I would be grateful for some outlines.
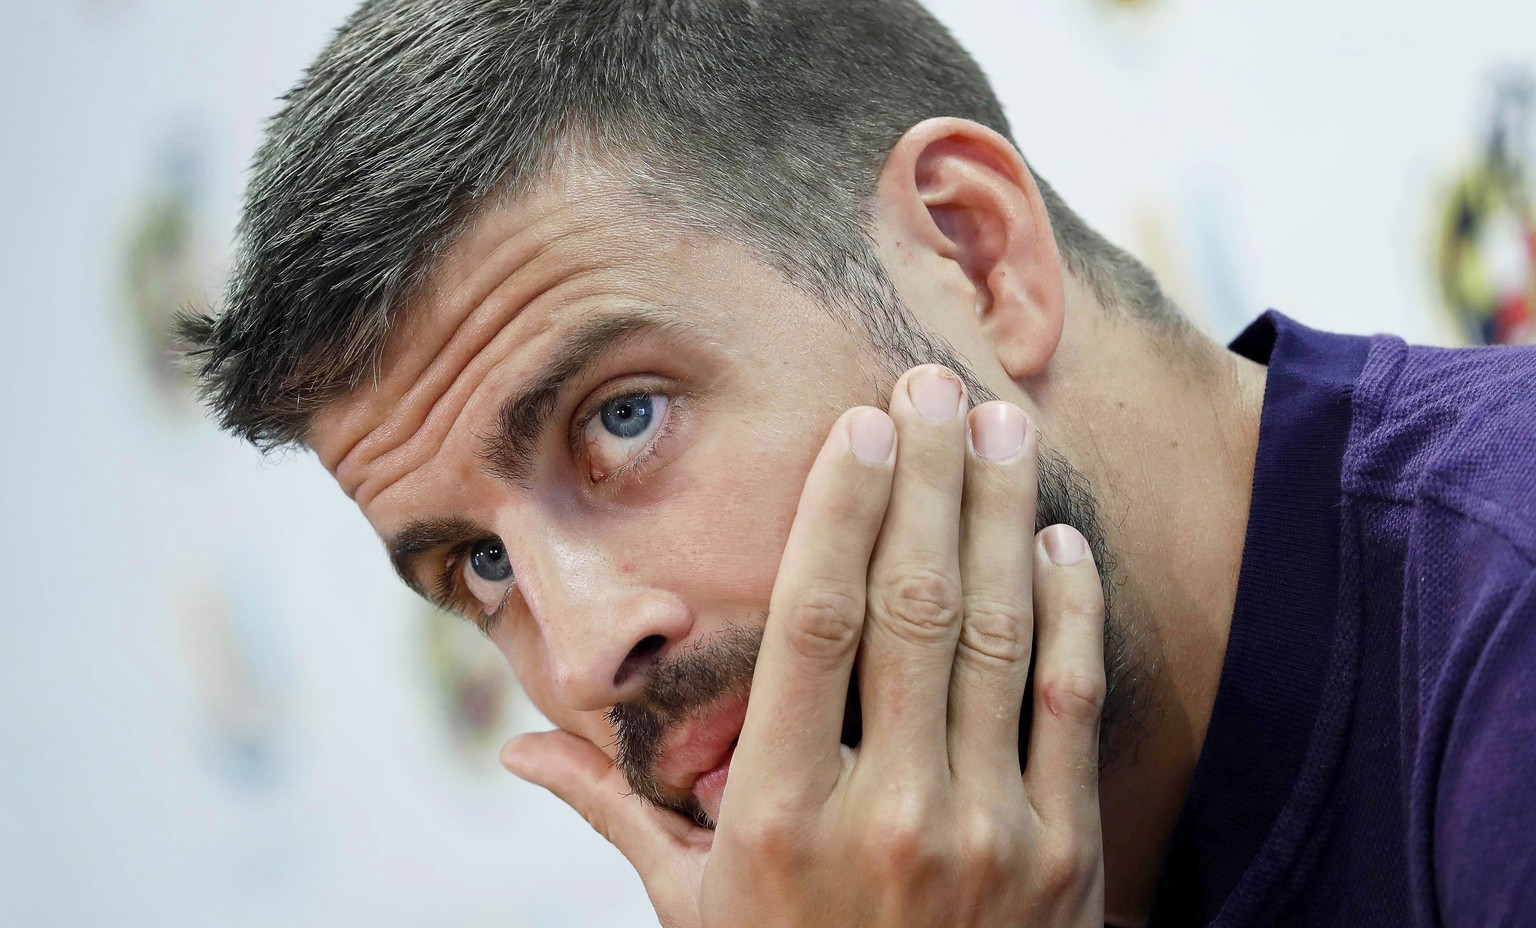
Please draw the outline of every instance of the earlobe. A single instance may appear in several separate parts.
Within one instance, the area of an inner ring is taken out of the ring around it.
[[[904,249],[925,253],[942,276],[951,278],[942,292],[966,305],[954,305],[987,340],[1004,370],[1016,380],[1042,373],[1058,346],[1064,321],[1065,295],[1061,261],[1041,194],[1025,162],[1008,140],[990,129],[970,121],[946,117],[928,120],[913,127],[897,142],[880,177],[881,217],[902,227]]]

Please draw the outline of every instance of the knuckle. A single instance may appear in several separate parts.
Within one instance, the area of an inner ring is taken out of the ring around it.
[[[864,831],[865,852],[879,870],[909,878],[928,876],[942,870],[948,858],[945,852],[947,834],[931,806],[922,800],[907,798],[900,801],[891,801],[876,818],[874,827]]]
[[[819,522],[833,527],[850,528],[864,525],[870,522],[873,505],[870,498],[871,494],[864,491],[871,488],[872,481],[866,478],[857,482],[855,492],[838,495],[831,499],[822,501],[818,508],[816,517]]]
[[[1048,897],[1061,897],[1075,894],[1078,888],[1091,881],[1098,864],[1098,855],[1090,844],[1084,841],[1073,839],[1044,851],[1034,865],[1040,887]]]
[[[1098,720],[1105,701],[1107,687],[1103,672],[1083,672],[1075,668],[1062,668],[1042,682],[1042,699],[1047,709],[1055,717],[1084,724],[1091,724]]]
[[[821,585],[799,595],[788,608],[786,616],[787,638],[797,657],[810,660],[838,660],[844,658],[856,645],[862,624],[862,610],[856,596],[828,585]]]
[[[1018,830],[1009,826],[1003,819],[995,815],[977,813],[968,818],[962,843],[962,864],[967,874],[982,877],[998,877],[1013,868],[1019,855]]]
[[[960,591],[958,581],[940,571],[925,567],[902,569],[889,581],[880,585],[874,609],[902,636],[924,643],[941,641],[947,638],[959,616]]]
[[[1048,898],[1057,898],[1069,893],[1077,879],[1074,861],[1068,856],[1060,854],[1044,855],[1036,862],[1035,871],[1040,888]]]
[[[1095,574],[1093,583],[1071,584],[1065,588],[1056,590],[1052,598],[1051,611],[1061,623],[1069,627],[1080,627],[1086,625],[1097,626],[1103,624],[1103,592]]]
[[[910,476],[926,495],[953,497],[959,493],[963,485],[963,472],[951,465],[946,456],[913,454],[920,460],[918,466],[912,469]]]
[[[734,839],[759,862],[783,864],[801,858],[806,851],[806,835],[797,818],[774,809],[752,811],[737,819],[732,826]]]
[[[965,653],[986,664],[1014,665],[1028,660],[1031,644],[1024,631],[1030,623],[1029,611],[1016,605],[972,597],[966,603],[959,647]]]

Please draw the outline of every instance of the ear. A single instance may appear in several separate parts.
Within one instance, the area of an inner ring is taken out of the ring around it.
[[[970,299],[964,310],[974,317],[1007,374],[1017,380],[1041,373],[1060,343],[1066,303],[1061,262],[1043,199],[1023,158],[1007,139],[985,126],[966,120],[945,117],[927,120],[908,130],[893,148],[880,174],[877,191],[877,219],[893,238],[900,262],[921,272],[945,276],[945,286],[916,288],[922,299]]]

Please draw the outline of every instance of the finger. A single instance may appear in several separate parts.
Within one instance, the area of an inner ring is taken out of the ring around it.
[[[808,476],[774,586],[742,734],[734,755],[725,808],[741,803],[753,804],[768,789],[818,803],[829,795],[841,776],[840,737],[847,708],[849,680],[864,621],[866,587],[870,557],[889,498],[897,441],[894,424],[883,411],[862,406],[845,413],[834,426]]]
[[[970,412],[960,533],[960,564],[964,609],[951,678],[948,727],[950,764],[959,777],[970,771],[987,774],[1004,773],[1015,786],[1020,773],[1019,726],[1026,690],[1033,633],[1031,588],[1036,495],[1037,435],[1017,405],[991,401]]]
[[[509,741],[502,750],[501,763],[513,774],[550,791],[581,815],[598,833],[622,852],[649,886],[653,878],[671,871],[669,865],[691,844],[697,844],[700,828],[681,816],[650,806],[633,794],[622,774],[593,743],[562,730],[522,735]]]
[[[1037,535],[1034,562],[1035,661],[1032,727],[1025,778],[1031,801],[1044,819],[1067,825],[1098,813],[1098,732],[1106,688],[1103,646],[1105,616],[1102,586],[1087,543],[1075,528],[1054,524]]]
[[[863,750],[883,772],[898,754],[926,769],[947,768],[946,725],[949,683],[962,606],[959,570],[959,519],[964,470],[965,393],[960,379],[942,366],[925,365],[908,372],[896,385],[890,407],[900,438],[891,498],[870,565],[868,617],[859,660],[859,690],[864,726]]]

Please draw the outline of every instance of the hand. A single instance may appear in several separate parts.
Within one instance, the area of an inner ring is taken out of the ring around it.
[[[743,928],[747,926],[1099,926],[1103,924],[1102,838],[1099,819],[1097,733],[1104,692],[1102,592],[1087,545],[1073,528],[1053,525],[1034,536],[1037,436],[1016,406],[988,403],[967,415],[958,378],[927,365],[908,372],[894,390],[889,415],[868,407],[851,410],[838,420],[809,474],[777,577],[744,724],[716,832],[639,802],[596,746],[564,732],[524,736],[509,745],[503,762],[569,802],[636,866],[667,928]],[[864,740],[852,750],[839,743],[854,667],[858,667]],[[1036,652],[1027,768],[1020,770],[1019,731],[1032,650]]]

